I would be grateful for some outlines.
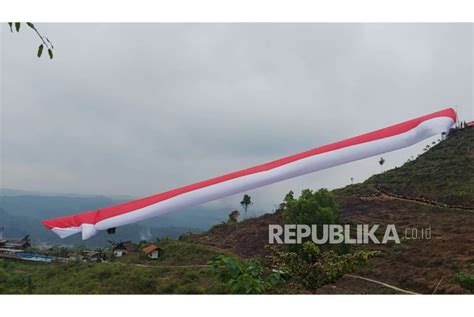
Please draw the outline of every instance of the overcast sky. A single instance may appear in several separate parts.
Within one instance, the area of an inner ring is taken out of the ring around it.
[[[282,157],[422,115],[454,105],[460,105],[459,114],[465,120],[473,120],[473,26],[464,24],[200,24],[37,24],[40,31],[49,37],[55,46],[54,60],[35,57],[39,39],[24,25],[19,34],[11,33],[5,23],[1,29],[1,187],[52,192],[107,194],[148,195]],[[248,192],[255,202],[255,209],[267,209],[279,203],[287,191],[307,188],[335,188],[349,184],[351,176],[358,182],[379,171],[378,156]],[[402,164],[407,158],[420,152],[426,142],[410,148],[385,155],[387,169]],[[238,205],[241,194],[221,200],[217,204]]]

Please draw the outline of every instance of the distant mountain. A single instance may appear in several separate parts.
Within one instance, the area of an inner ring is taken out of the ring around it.
[[[0,206],[11,215],[27,217],[33,219],[41,219],[64,216],[85,211],[102,208],[114,204],[120,203],[121,201],[99,196],[95,197],[81,197],[59,196],[21,195],[23,196],[2,196],[0,199]]]
[[[156,227],[141,225],[132,225],[120,227],[114,235],[109,235],[104,232],[99,234],[83,242],[80,235],[74,235],[64,239],[60,239],[57,235],[46,229],[38,220],[22,216],[17,216],[7,213],[4,209],[0,208],[0,227],[4,227],[4,238],[17,239],[29,234],[32,240],[35,244],[58,245],[83,245],[99,247],[107,245],[107,240],[131,240],[135,241],[146,240],[153,240],[164,237],[177,238],[183,233],[190,232],[201,232],[200,228],[170,226]]]
[[[112,197],[85,195],[59,195],[10,189],[2,189],[0,200],[0,226],[5,227],[5,236],[17,238],[29,233],[34,243],[59,244],[67,244],[74,245],[81,244],[99,246],[106,244],[108,239],[123,240],[139,240],[146,239],[150,240],[156,237],[166,237],[177,238],[181,234],[187,232],[198,232],[209,229],[213,225],[221,222],[228,217],[229,208],[220,208],[203,206],[191,208],[154,218],[137,224],[120,227],[115,235],[108,235],[104,232],[86,241],[82,241],[79,234],[64,239],[60,239],[41,224],[41,220],[49,218],[70,215],[90,210],[94,210],[126,201]]]
[[[0,197],[5,196],[47,196],[51,197],[52,196],[75,197],[106,197],[117,200],[131,200],[136,198],[129,195],[100,195],[88,194],[66,193],[45,192],[39,191],[24,190],[18,189],[4,188],[0,188]]]

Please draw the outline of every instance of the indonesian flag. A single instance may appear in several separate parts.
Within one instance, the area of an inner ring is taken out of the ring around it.
[[[99,231],[129,224],[144,220],[174,211],[212,201],[227,196],[239,193],[317,171],[407,147],[438,134],[449,131],[456,121],[456,112],[451,108],[443,110],[364,134],[326,145],[266,163],[213,178],[143,198],[96,210],[84,212],[76,215],[44,220],[43,224],[62,238],[81,232],[83,241],[95,235]]]

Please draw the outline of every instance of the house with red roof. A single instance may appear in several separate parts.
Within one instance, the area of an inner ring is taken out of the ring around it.
[[[154,244],[151,244],[143,249],[143,253],[144,251],[146,255],[147,254],[150,259],[158,259],[162,254],[162,249],[158,246]]]

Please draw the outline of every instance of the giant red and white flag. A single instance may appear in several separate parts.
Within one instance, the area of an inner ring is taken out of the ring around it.
[[[429,137],[449,131],[456,121],[456,113],[453,109],[449,108],[371,132],[319,147],[263,164],[241,170],[147,197],[96,210],[84,212],[76,215],[44,220],[43,224],[62,238],[82,232],[82,239],[88,239],[100,231],[133,223],[185,208],[214,200],[313,172],[407,147],[415,144]]]

